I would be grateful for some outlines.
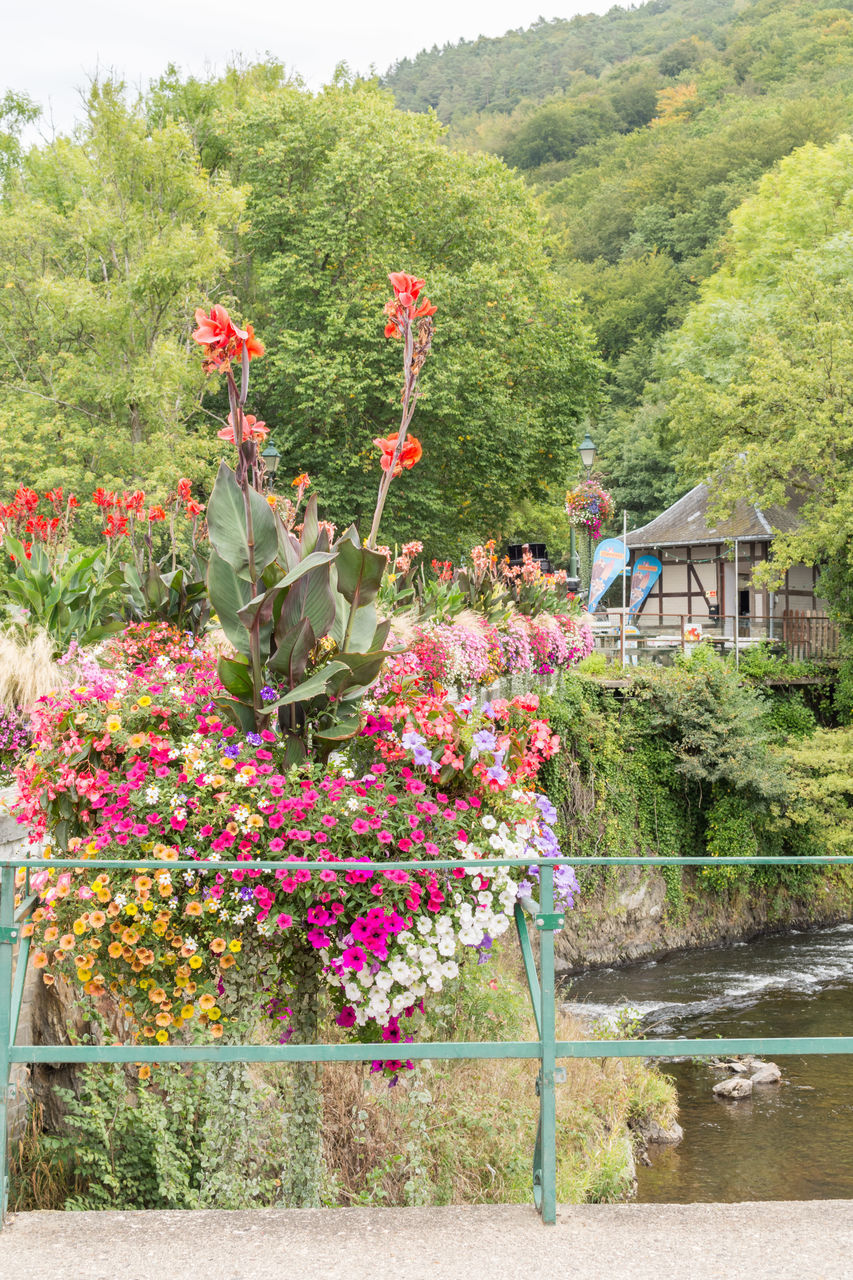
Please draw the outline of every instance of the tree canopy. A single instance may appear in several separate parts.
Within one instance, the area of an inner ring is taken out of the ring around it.
[[[140,113],[127,105],[117,85],[94,87],[85,121],[74,139],[63,138],[30,151],[21,167],[10,175],[0,213],[0,258],[4,287],[0,292],[3,404],[0,415],[5,483],[123,486],[173,484],[177,467],[198,473],[197,451],[209,454],[204,437],[194,438],[185,427],[200,403],[205,378],[188,340],[194,308],[222,289],[244,200],[224,174],[212,179],[202,169],[187,131],[175,123],[148,130]]]
[[[437,311],[434,347],[421,377],[423,396],[412,431],[423,443],[424,459],[397,483],[382,535],[386,540],[419,537],[433,550],[455,551],[507,528],[509,510],[520,495],[530,499],[562,494],[572,465],[579,419],[594,402],[598,376],[590,332],[581,320],[577,303],[553,276],[546,250],[546,231],[530,191],[494,157],[465,155],[446,148],[437,119],[396,111],[389,95],[371,84],[341,82],[314,96],[286,85],[222,122],[234,178],[249,187],[245,248],[251,257],[253,313],[269,350],[255,376],[253,399],[283,456],[282,469],[310,472],[333,519],[346,523],[372,510],[379,476],[375,438],[396,430],[399,418],[401,351],[382,336],[388,268],[422,275]]]
[[[679,449],[685,475],[693,479],[714,475],[721,505],[745,493],[762,507],[798,496],[802,524],[795,532],[782,532],[772,542],[772,567],[778,575],[791,563],[832,564],[825,588],[840,601],[853,574],[853,138],[847,134],[823,148],[808,144],[780,162],[779,167],[761,180],[757,192],[732,214],[724,264],[706,283],[680,329],[665,344],[658,390],[668,428]]]

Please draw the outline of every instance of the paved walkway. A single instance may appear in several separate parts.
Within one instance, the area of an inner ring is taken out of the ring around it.
[[[544,1228],[532,1208],[523,1206],[232,1212],[48,1212],[15,1214],[0,1238],[0,1280],[55,1276],[67,1280],[570,1280],[853,1280],[853,1201],[736,1204],[572,1206],[560,1210],[557,1226]]]

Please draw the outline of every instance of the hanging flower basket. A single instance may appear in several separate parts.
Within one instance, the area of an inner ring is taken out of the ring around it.
[[[613,496],[594,480],[586,480],[566,492],[565,508],[572,524],[576,527],[585,528],[593,539],[600,538],[602,522],[613,515],[615,507]]]

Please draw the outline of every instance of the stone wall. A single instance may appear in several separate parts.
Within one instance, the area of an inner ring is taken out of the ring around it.
[[[768,933],[853,920],[853,879],[845,869],[827,869],[818,886],[802,897],[784,889],[763,885],[720,893],[697,887],[697,873],[691,868],[683,868],[683,907],[675,910],[667,901],[667,886],[660,868],[631,867],[612,868],[601,875],[597,885],[580,896],[574,909],[567,913],[565,927],[555,936],[558,970],[566,975],[595,967],[623,965],[683,950],[744,941]]]

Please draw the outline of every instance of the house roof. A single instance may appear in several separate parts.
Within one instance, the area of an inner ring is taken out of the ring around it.
[[[627,535],[627,546],[636,548],[699,545],[716,543],[736,538],[770,542],[777,532],[790,532],[798,527],[801,498],[793,496],[785,506],[774,505],[761,508],[742,499],[738,500],[732,514],[726,519],[711,523],[707,511],[710,494],[707,483],[700,483],[655,519]]]

